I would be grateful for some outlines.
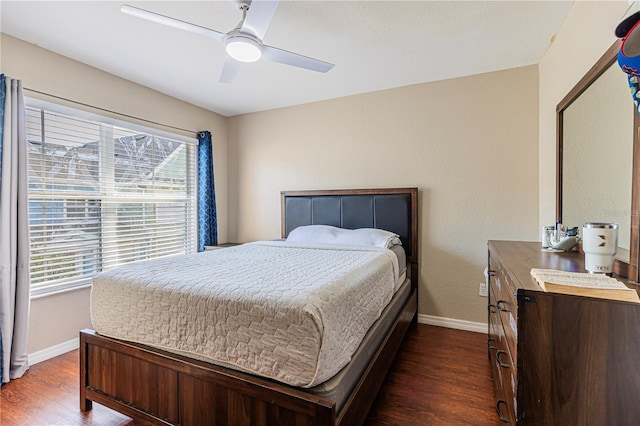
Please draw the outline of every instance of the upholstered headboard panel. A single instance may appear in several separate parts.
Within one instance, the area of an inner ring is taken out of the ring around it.
[[[330,225],[347,229],[366,228],[376,228],[391,231],[399,235],[406,253],[409,262],[417,262],[417,188],[390,188],[388,189],[354,190],[298,191],[285,191],[281,192],[282,212],[282,237],[286,238],[290,231],[299,226],[318,224]]]

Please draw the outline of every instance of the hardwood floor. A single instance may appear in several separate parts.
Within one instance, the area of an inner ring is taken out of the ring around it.
[[[487,354],[487,336],[483,334],[419,324],[413,324],[391,369],[368,417],[367,425],[472,425],[477,426],[501,424],[495,409],[496,399],[490,363]]]
[[[413,324],[367,419],[366,425],[500,425],[495,409],[495,391],[491,375],[491,367],[487,356],[486,335],[482,334],[418,324]],[[84,413],[79,410],[78,350],[32,366],[22,379],[14,380],[2,387],[0,393],[0,426],[26,425],[85,425],[132,426],[138,424],[129,418],[95,403],[92,411]]]

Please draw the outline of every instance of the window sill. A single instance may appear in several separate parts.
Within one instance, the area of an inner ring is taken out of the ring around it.
[[[30,299],[33,300],[60,294],[79,290],[89,288],[93,285],[91,279],[87,279],[75,284],[71,286],[67,286],[58,288],[46,289],[47,288],[32,290],[31,292]]]

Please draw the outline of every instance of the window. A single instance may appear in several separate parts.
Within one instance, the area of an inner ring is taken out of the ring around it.
[[[165,256],[192,253],[197,250],[196,219],[196,141],[130,125],[76,111],[48,106],[40,107],[34,102],[27,102],[29,227],[31,244],[30,271],[32,296],[88,284],[94,275],[122,264]]]

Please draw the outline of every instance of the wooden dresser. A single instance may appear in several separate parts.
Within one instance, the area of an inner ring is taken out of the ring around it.
[[[496,387],[498,415],[503,422],[536,425],[640,425],[640,304],[635,303],[543,292],[530,275],[531,268],[543,268],[580,272],[584,272],[584,256],[577,253],[550,253],[541,251],[540,242],[488,241],[490,282],[488,304],[489,337],[488,344]],[[635,283],[625,282],[628,286],[637,289]]]

